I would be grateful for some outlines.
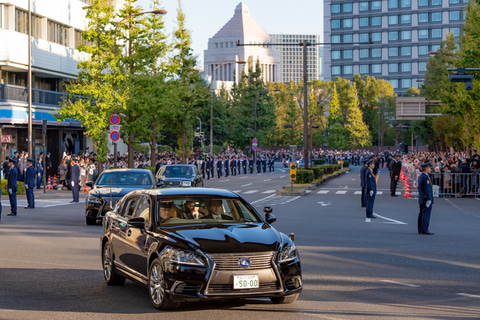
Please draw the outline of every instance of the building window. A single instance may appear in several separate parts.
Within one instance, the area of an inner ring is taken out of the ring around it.
[[[67,46],[68,44],[68,27],[53,21],[48,20],[47,40],[61,45]]]
[[[398,23],[398,16],[389,16],[388,19],[388,24],[391,25],[397,25]]]
[[[353,66],[344,66],[344,74],[349,75],[353,74]]]
[[[332,4],[331,7],[331,13],[334,14],[340,13],[340,4]]]
[[[418,0],[418,6],[421,7],[425,7],[429,5],[429,0]]]
[[[341,59],[341,51],[337,50],[333,51],[331,51],[331,59],[334,60]]]
[[[405,15],[401,15],[401,24],[411,24],[411,15],[409,14],[403,14]]]
[[[432,29],[431,32],[431,38],[442,38],[442,29]]]
[[[343,22],[343,27],[346,28],[352,28],[353,26],[353,19],[344,19]]]
[[[418,39],[428,39],[428,30],[426,29],[422,29],[418,30]]]
[[[432,45],[432,51],[439,51],[440,49],[440,45],[439,44],[437,45]]]
[[[381,58],[382,56],[381,48],[374,48],[372,49],[371,50],[371,57],[374,58]]]
[[[343,4],[343,12],[345,13],[349,13],[353,12],[353,7],[352,3],[347,3]]]
[[[431,15],[431,21],[434,22],[441,22],[442,20],[442,12],[433,12]]]
[[[388,34],[388,40],[391,41],[397,41],[399,39],[398,36],[398,31],[390,31]]]
[[[334,43],[341,43],[341,36],[339,35],[332,35],[331,38],[331,42]]]
[[[368,74],[369,72],[369,65],[360,65],[359,68],[359,72],[362,74]]]
[[[369,25],[369,18],[367,17],[362,17],[364,18],[360,18],[359,21],[359,26],[362,27],[368,27]]]
[[[359,4],[359,10],[360,12],[364,11],[368,11],[369,9],[369,2],[365,1],[361,2]]]
[[[392,63],[393,64],[389,64],[388,69],[389,67],[389,73],[398,73],[398,64]]]
[[[382,70],[382,65],[380,64],[372,64],[371,69],[372,69],[372,73],[376,74],[380,74],[382,72],[381,68]]]
[[[438,6],[442,5],[442,0],[431,0],[431,5],[434,6]]]
[[[402,86],[402,88],[411,88],[411,79],[403,79],[401,80]]]
[[[341,67],[339,66],[332,66],[331,71],[332,75],[340,75],[341,73]]]
[[[401,63],[401,72],[411,72],[411,63]]]
[[[412,49],[409,45],[408,47],[402,47],[401,50],[401,56],[405,57],[406,56],[411,56],[412,54]]]
[[[418,22],[421,23],[428,23],[429,19],[428,18],[428,13],[422,13],[418,14]]]
[[[460,19],[460,11],[451,11],[449,14],[449,20],[452,21],[459,21]]]
[[[353,50],[344,50],[343,53],[343,58],[346,59],[352,59],[353,57]]]
[[[362,58],[369,58],[369,49],[360,49],[359,52],[359,57]]]
[[[381,42],[382,40],[382,33],[380,32],[375,32],[371,34],[372,42]]]
[[[460,28],[458,27],[457,27],[450,28],[450,31],[453,32],[454,37],[460,37]]]
[[[381,26],[382,24],[382,22],[381,17],[372,17],[371,20],[371,25],[374,26]]]
[[[398,80],[394,79],[390,79],[392,80],[389,80],[390,84],[391,84],[392,88],[397,89],[398,89]]]
[[[411,0],[401,0],[401,8],[410,8],[411,6]]]
[[[336,19],[337,20],[331,20],[331,28],[334,29],[339,29],[340,27],[340,20]]]
[[[388,9],[394,9],[398,8],[398,0],[388,0]]]
[[[28,34],[28,12],[23,10],[17,9],[15,9],[15,31],[21,33]],[[32,29],[31,31],[31,35],[38,38],[40,36],[41,24],[41,18],[35,14],[31,14],[31,25]]]
[[[389,57],[397,57],[398,55],[398,48],[394,47],[390,47],[389,49],[388,47],[388,51]]]
[[[425,72],[426,70],[427,62],[419,62],[418,66],[419,70],[419,72]]]
[[[411,40],[411,31],[409,30],[403,30],[405,31],[401,31],[401,40]]]
[[[351,34],[346,34],[344,35],[343,36],[343,43],[352,43],[353,41],[353,35]]]
[[[459,4],[460,2],[460,0],[449,0],[449,4],[451,5],[455,4]]]
[[[428,51],[428,46],[419,46],[418,49],[419,55],[428,55],[429,49]]]
[[[370,37],[368,33],[363,33],[359,34],[359,42],[362,43],[369,43],[370,41]]]
[[[372,1],[371,4],[371,9],[372,11],[381,10],[382,8],[382,2],[380,1]]]

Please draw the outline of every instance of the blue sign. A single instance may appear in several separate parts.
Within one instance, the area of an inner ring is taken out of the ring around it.
[[[257,145],[253,145],[252,148],[252,150],[255,150],[253,151],[257,150]]]
[[[115,114],[114,114],[110,117],[110,121],[112,125],[118,125],[120,121],[120,119],[119,115]]]
[[[118,131],[114,131],[110,133],[110,139],[115,142],[119,140],[120,138],[120,136]]]

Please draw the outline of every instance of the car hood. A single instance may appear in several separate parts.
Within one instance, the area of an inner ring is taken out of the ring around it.
[[[172,177],[168,178],[161,178],[162,181],[183,181],[185,180],[189,181],[193,179],[193,177]]]
[[[151,188],[151,186],[146,186],[130,185],[132,186],[114,187],[110,188],[109,186],[101,187],[94,187],[96,188],[91,191],[92,194],[99,196],[106,197],[111,195],[113,197],[122,197],[128,193],[135,190],[142,189]]]
[[[280,241],[279,233],[273,228],[263,223],[242,224],[230,223],[224,224],[209,224],[181,226],[162,228],[165,231],[169,232],[172,237],[176,238],[181,242],[186,242],[208,253],[254,252],[271,251],[276,251]]]

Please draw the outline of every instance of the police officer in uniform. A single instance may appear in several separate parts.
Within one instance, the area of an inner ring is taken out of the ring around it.
[[[78,160],[76,157],[72,156],[72,163],[70,181],[71,179],[72,193],[73,199],[70,203],[78,203],[79,201],[79,193],[80,173],[80,168],[78,165]]]
[[[254,162],[253,158],[250,156],[248,160],[249,166],[250,175],[251,174],[253,174]]]
[[[6,216],[16,216],[17,214],[17,206],[16,193],[18,189],[17,180],[18,175],[18,171],[15,165],[16,163],[15,157],[11,159],[9,159],[9,163],[10,171],[8,177],[7,184],[7,188],[8,190],[11,209],[11,212]]]
[[[418,217],[418,234],[432,235],[435,233],[429,232],[429,224],[433,201],[433,194],[432,181],[430,176],[431,170],[431,166],[430,162],[426,162],[421,165],[422,172],[418,179],[418,198],[420,210]]]
[[[363,160],[363,165],[361,169],[360,170],[360,178],[362,191],[361,192],[361,207],[366,207],[366,183],[365,179],[367,170],[368,170],[367,161],[366,159],[364,162]]]
[[[25,183],[26,196],[28,205],[23,208],[27,209],[31,209],[35,208],[34,197],[35,179],[35,175],[36,171],[33,165],[35,161],[31,158],[27,158],[27,166],[24,183]]]
[[[217,176],[219,180],[222,175],[223,165],[223,161],[222,157],[219,157],[217,161]]]
[[[366,217],[369,218],[376,218],[373,214],[373,208],[375,199],[376,191],[376,177],[373,170],[375,166],[375,163],[373,159],[372,159],[367,162],[368,169],[366,172],[365,180],[366,188]]]

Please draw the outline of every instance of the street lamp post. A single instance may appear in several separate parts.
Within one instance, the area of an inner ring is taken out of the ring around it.
[[[155,10],[149,11],[145,11],[132,14],[125,17],[118,22],[116,24],[114,28],[115,29],[124,22],[128,19],[134,17],[147,14],[163,15],[167,14],[167,11],[162,9],[157,9]],[[128,149],[128,167],[131,168],[133,167],[133,147],[132,142],[134,138],[134,133],[130,132],[129,138]],[[117,53],[116,38],[115,36],[114,43],[114,52],[115,56]],[[129,40],[129,47],[127,52],[127,56],[129,56],[131,52],[131,44]],[[115,151],[115,155],[116,157],[116,153]]]
[[[232,61],[221,64],[217,66],[212,70],[211,79],[211,98],[210,119],[210,155],[213,156],[213,104],[214,88],[213,90],[214,77],[215,71],[219,68],[226,65],[235,63],[236,64],[245,64],[246,62],[247,61],[240,60],[238,61]]]
[[[254,137],[257,142],[257,105],[259,96],[265,93],[272,91],[279,92],[279,90],[277,89],[272,90],[266,89],[268,90],[264,90],[258,93],[257,94],[255,98],[255,114],[254,133]],[[256,162],[257,155],[257,149],[255,149],[255,160]]]
[[[31,35],[32,37],[31,30],[32,27],[31,22],[31,0],[28,0],[28,73],[27,77],[28,87],[28,152],[29,156],[35,159],[35,155],[33,153],[33,138],[32,117],[32,52]]]

